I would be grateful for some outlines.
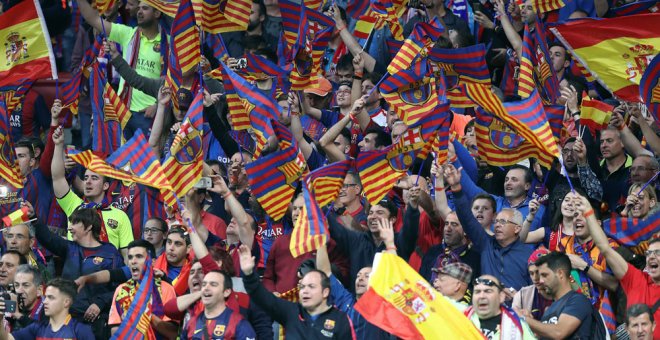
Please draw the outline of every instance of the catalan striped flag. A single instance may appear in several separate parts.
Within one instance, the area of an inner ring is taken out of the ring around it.
[[[105,101],[104,110],[105,119],[111,121],[118,121],[122,132],[122,143],[123,141],[123,131],[132,115],[132,114],[126,105],[121,99],[114,89],[110,85],[109,83],[105,83],[104,100]]]
[[[3,38],[5,46],[5,53],[0,54],[0,87],[17,84],[23,79],[33,79],[50,78],[57,79],[57,73],[54,54],[43,14],[39,0],[28,0],[19,2],[14,6],[3,12],[0,24],[0,34]]]
[[[610,8],[608,14],[612,17],[617,17],[649,13],[655,13],[660,10],[658,0],[648,0],[646,1],[638,1],[614,8]]]
[[[478,105],[468,97],[466,88],[463,84],[458,84],[457,86],[446,91],[445,95],[446,95],[447,99],[450,103],[452,108],[473,108]]]
[[[387,25],[391,32],[393,38],[397,40],[403,40],[403,28],[399,20],[399,10],[401,6],[397,7],[392,0],[371,0],[371,11],[370,15],[377,17],[378,19],[374,28],[379,30]]]
[[[475,129],[479,155],[484,160],[489,164],[496,166],[509,166],[531,157],[545,160],[542,162],[552,162],[552,160],[532,144],[524,139],[506,123],[489,113],[485,112],[482,108],[478,108],[476,112]]]
[[[654,118],[657,125],[660,121],[660,54],[655,56],[649,64],[640,81],[640,96]]]
[[[97,35],[93,44],[86,51],[79,67],[74,71],[70,80],[60,85],[60,94],[63,107],[68,107],[74,115],[78,113],[78,100],[82,84],[83,77],[89,77],[89,71],[86,69],[91,66],[95,61],[102,47],[102,35]]]
[[[129,173],[121,169],[116,169],[90,150],[72,153],[68,154],[72,160],[86,168],[104,176],[116,179],[122,181],[133,182],[133,176]]]
[[[271,124],[271,119],[277,119],[281,109],[275,100],[259,91],[254,85],[250,84],[221,62],[221,66],[229,110],[231,123],[234,130],[241,130],[254,129],[257,139],[255,154],[257,158],[266,142],[267,138],[274,134],[273,128]]]
[[[539,19],[535,24],[534,32],[531,33],[529,25],[525,25],[525,32],[523,40],[522,53],[520,60],[518,96],[519,95],[523,98],[528,98],[536,88],[543,100],[544,104],[555,104],[560,95],[559,82],[551,61],[543,26]]]
[[[435,79],[428,76],[430,73],[426,59],[422,59],[415,62],[407,69],[401,70],[393,74],[387,74],[380,84],[379,89],[384,99],[392,105],[402,121],[408,125],[412,125],[434,109],[439,104]]]
[[[165,197],[172,196],[166,194],[174,189],[165,174],[160,163],[145,137],[139,128],[132,138],[127,141],[126,143],[107,158],[107,162],[116,168],[125,170],[134,175],[133,181],[139,183],[159,189]],[[166,203],[171,206],[177,203],[174,199]]]
[[[291,146],[287,148],[279,150],[259,158],[245,166],[250,187],[257,200],[269,216],[275,220],[280,220],[284,216],[295,191],[298,181],[303,173],[304,167],[301,167],[298,156],[299,150]]]
[[[178,10],[179,4],[179,0],[144,0],[148,5],[156,9],[164,14],[172,18],[176,16]]]
[[[313,192],[320,207],[324,207],[335,201],[343,184],[344,179],[350,169],[353,165],[353,160],[348,159],[329,164],[325,166],[312,171],[308,177],[308,183],[309,189]]]
[[[108,155],[115,151],[121,144],[121,127],[120,122],[112,117],[105,116],[105,91],[107,83],[105,76],[98,63],[92,65],[92,71],[90,77],[90,95],[92,107],[92,112],[93,122],[92,149],[97,152],[103,155]]]
[[[12,212],[8,215],[2,218],[3,223],[5,228],[25,223],[29,221],[28,209],[27,205],[17,210]]]
[[[532,3],[533,7],[535,8],[537,13],[544,13],[549,12],[560,9],[565,6],[565,4],[563,0],[533,0]]]
[[[251,11],[252,1],[248,0],[192,0],[192,4],[194,11],[196,21],[203,31],[210,33],[222,33],[236,31],[245,31],[249,23],[249,18]]]
[[[428,52],[429,62],[435,67],[444,71],[445,76],[451,76],[458,77],[458,82],[469,82],[486,84],[490,85],[491,82],[487,64],[485,60],[486,50],[484,44],[479,44],[471,46],[453,49],[433,48]],[[451,89],[454,84],[448,85]]]
[[[382,150],[375,150],[358,153],[356,164],[364,190],[367,199],[371,205],[377,204],[392,188],[398,179],[405,175],[408,167],[412,164],[414,152],[398,148],[397,145],[392,145]]]
[[[302,177],[308,173],[307,168],[306,161],[304,156],[300,150],[297,142],[295,138],[289,128],[284,125],[277,120],[273,119],[272,118],[271,123],[273,127],[275,135],[278,141],[278,145],[281,151],[290,148],[297,150],[296,160],[295,161],[298,168],[302,169]]]
[[[554,34],[580,63],[610,91],[617,97],[624,100],[639,102],[639,85],[642,75],[646,69],[651,58],[660,53],[660,32],[657,28],[657,24],[660,19],[660,13],[652,13],[597,20],[584,19],[550,28]],[[583,34],[589,32],[594,34]]]
[[[440,127],[437,131],[437,134],[434,141],[429,142],[431,150],[435,150],[436,154],[436,158],[440,164],[446,163],[448,159],[448,146],[450,138],[451,117],[446,117],[448,118],[443,119]],[[449,105],[445,103],[444,105]]]
[[[587,82],[591,83],[595,81],[596,81],[596,79],[575,57],[573,60],[577,68],[587,81]]]
[[[93,4],[95,9],[102,15],[106,13],[110,8],[114,7],[115,3],[118,0],[95,0]]]
[[[584,97],[581,104],[580,119],[580,124],[588,127],[593,136],[595,136],[597,131],[607,129],[609,121],[613,112],[614,108],[612,105],[596,100],[592,100]]]
[[[376,255],[367,291],[358,301],[355,305],[355,309],[370,323],[400,338],[407,339],[485,339],[479,330],[458,309],[453,306],[422,277],[402,259],[395,254],[381,252]]]
[[[387,71],[391,74],[407,69],[413,62],[417,58],[422,55],[427,55],[431,47],[444,31],[444,29],[436,18],[434,20],[428,23],[422,22],[416,23],[411,34],[405,41],[403,45],[387,67]]]
[[[165,174],[171,184],[175,194],[179,197],[183,197],[199,180],[202,176],[203,164],[202,135],[203,113],[203,93],[200,89],[195,96],[179,130],[175,136],[163,166]],[[170,202],[171,198],[165,197],[165,202]]]
[[[660,211],[655,211],[644,219],[618,217],[620,218],[607,219],[603,221],[603,228],[606,234],[624,246],[631,247],[635,247],[652,238],[660,229]]]
[[[479,84],[466,83],[465,85],[469,97],[476,103],[490,113],[504,122],[520,134],[523,138],[531,143],[540,150],[540,154],[545,156],[539,158],[539,162],[546,167],[550,166],[554,157],[559,157],[559,151],[546,118],[540,98],[535,91],[530,97],[519,102],[502,103],[499,98],[492,93],[490,87]]]
[[[111,338],[112,340],[125,339],[139,340],[146,339],[156,339],[155,334],[150,324],[152,313],[152,296],[154,289],[157,289],[154,280],[154,271],[152,265],[152,259],[148,258],[145,264],[143,273],[139,283],[139,286],[128,309],[124,315],[121,323],[116,331]]]
[[[178,68],[182,73],[186,73],[198,65],[201,59],[200,38],[199,32],[195,25],[195,18],[192,7],[191,0],[181,0],[177,14],[172,23],[171,33],[172,41],[170,53],[175,54]]]
[[[321,11],[326,3],[327,3],[327,0],[303,0],[304,5],[308,8],[315,11]]]
[[[307,174],[302,189],[304,204],[300,214],[294,224],[294,228],[291,237],[289,248],[294,258],[317,249],[326,244],[328,233],[326,226],[327,222],[326,218],[318,204],[314,193],[309,189],[309,183],[311,174]]]

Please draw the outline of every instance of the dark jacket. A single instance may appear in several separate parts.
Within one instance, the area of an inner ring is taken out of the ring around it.
[[[68,241],[50,232],[47,226],[38,222],[35,226],[36,237],[39,243],[54,254],[64,259],[64,264],[61,277],[70,280],[75,280],[81,276],[104,270],[119,268],[124,265],[122,257],[118,250],[111,244],[102,242],[100,246],[95,248],[85,248],[72,241]],[[78,294],[71,308],[71,314],[80,318],[91,304],[96,304],[102,313],[108,314],[115,288],[111,283],[106,284],[94,284],[86,285]]]
[[[331,236],[335,241],[339,250],[344,254],[348,256],[351,264],[350,270],[351,282],[354,282],[360,269],[371,266],[376,253],[386,249],[384,243],[377,245],[374,242],[373,235],[369,232],[358,232],[347,229],[338,221],[338,216],[333,212],[328,214],[329,231]],[[395,235],[395,244],[397,248],[397,254],[407,262],[414,249],[418,236],[420,213],[418,209],[408,207],[405,213],[403,226],[400,232]]]
[[[254,272],[248,276],[242,273],[244,285],[251,299],[276,321],[281,324],[286,330],[286,336],[287,340],[291,340],[302,339],[306,340],[321,339],[355,339],[355,335],[350,320],[347,315],[336,308],[332,307],[325,312],[317,316],[315,321],[311,317],[300,304],[287,301],[276,297],[270,292],[265,289],[261,283],[257,274]]]

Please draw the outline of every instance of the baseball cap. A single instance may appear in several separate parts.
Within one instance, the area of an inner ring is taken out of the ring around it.
[[[544,248],[538,248],[532,253],[528,260],[528,266],[535,264],[535,263],[539,258],[544,256],[550,253],[550,251],[548,249]]]
[[[305,89],[303,93],[309,93],[324,97],[334,90],[330,82],[330,81],[323,77],[319,77],[317,86],[310,88]]]
[[[465,283],[469,284],[472,276],[472,268],[468,265],[462,262],[453,262],[455,263],[450,263],[443,266],[439,269],[435,268],[432,269],[433,271],[438,273],[438,275],[447,275]]]
[[[193,95],[191,91],[182,87],[177,90],[176,94],[179,105],[178,104],[179,108],[182,112],[186,112],[190,106],[193,100]]]

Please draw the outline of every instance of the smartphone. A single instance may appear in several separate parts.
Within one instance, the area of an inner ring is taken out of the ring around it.
[[[76,148],[75,147],[74,145],[67,145],[66,148],[66,155],[71,155],[69,154],[75,153]]]
[[[4,300],[5,309],[5,313],[15,313],[17,310],[17,302],[12,300]]]
[[[213,187],[213,183],[211,178],[209,177],[202,177],[194,186],[195,189],[208,189]]]
[[[483,14],[483,8],[481,3],[479,2],[473,2],[472,4],[473,12],[482,12]]]
[[[8,195],[9,191],[7,186],[0,186],[0,198],[6,198]]]
[[[245,58],[239,58],[237,61],[237,68],[239,69],[243,69],[247,68],[247,59]]]

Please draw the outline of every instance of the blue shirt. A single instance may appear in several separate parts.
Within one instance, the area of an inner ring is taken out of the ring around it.
[[[498,278],[505,287],[512,287],[517,290],[532,283],[528,274],[527,261],[531,255],[532,249],[518,239],[514,242],[505,247],[500,246],[494,237],[487,234],[473,215],[470,209],[465,208],[456,210],[457,215],[462,225],[464,231],[472,242],[475,250],[481,254],[481,275],[488,274]],[[467,196],[463,191],[453,193],[456,207],[470,207],[470,202]]]
[[[63,326],[57,331],[53,331],[48,320],[33,323],[26,327],[16,332],[12,332],[12,336],[17,340],[33,340],[38,338],[41,339],[56,340],[75,339],[86,340],[95,338],[90,326],[73,319],[69,315]]]
[[[193,339],[199,340],[206,339],[224,339],[230,319],[230,317],[233,312],[230,308],[226,308],[221,314],[216,317],[209,319],[207,319],[203,311],[189,324],[186,330],[182,332],[180,339],[182,340]],[[241,319],[236,326],[233,339],[241,340],[246,339],[255,339],[257,335],[247,320]],[[208,332],[208,336],[204,336],[204,331]],[[190,331],[193,326],[192,333]]]

